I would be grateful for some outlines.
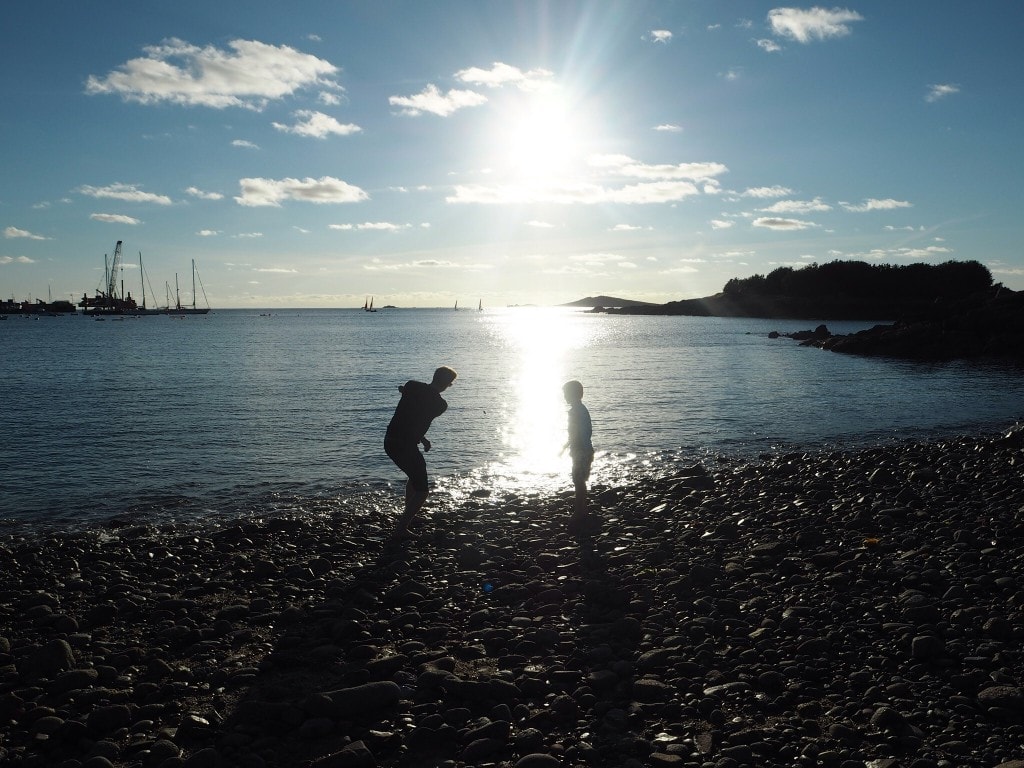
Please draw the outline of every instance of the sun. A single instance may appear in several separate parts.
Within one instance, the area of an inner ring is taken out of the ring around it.
[[[560,90],[554,90],[528,94],[506,108],[495,125],[490,151],[494,160],[494,165],[510,178],[535,182],[552,182],[567,176],[579,158],[584,145],[585,129]]]

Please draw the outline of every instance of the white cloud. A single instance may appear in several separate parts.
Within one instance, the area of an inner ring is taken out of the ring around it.
[[[339,69],[326,61],[286,46],[276,46],[249,40],[233,40],[228,45],[230,50],[221,50],[213,46],[199,47],[178,39],[168,39],[161,44],[144,48],[145,56],[129,60],[105,76],[89,76],[86,85],[86,94],[117,94],[125,100],[148,104],[167,102],[184,105],[216,108],[237,107],[260,110],[270,101],[286,97],[305,87],[340,88],[333,80]]]
[[[812,41],[844,36],[850,34],[850,22],[860,21],[864,18],[857,12],[846,9],[814,7],[810,9],[788,8],[777,8],[769,11],[768,18],[771,28],[775,34],[806,44]]]
[[[536,220],[533,220],[526,222],[526,226],[534,228],[545,229],[550,229],[554,228],[554,225],[548,222]]]
[[[188,195],[205,200],[218,200],[223,199],[224,195],[220,193],[212,192],[206,192],[193,186],[186,189],[185,191]]]
[[[196,235],[203,237],[211,237],[216,236],[221,233],[217,230],[204,229],[197,232]]]
[[[6,256],[2,256],[0,259],[0,264],[12,264],[10,263],[28,264],[37,263],[32,259],[25,256],[14,257]]]
[[[130,216],[117,214],[95,213],[90,215],[89,219],[96,221],[129,225],[139,225],[141,221]]]
[[[650,38],[653,42],[665,44],[671,41],[673,37],[673,33],[671,31],[662,29],[651,30],[649,34]]]
[[[319,92],[317,99],[318,102],[327,106],[337,106],[341,104],[342,99],[338,94],[328,91]]]
[[[861,204],[854,204],[842,202],[839,204],[846,210],[852,212],[868,212],[884,210],[891,210],[912,207],[912,203],[905,201],[899,201],[892,199],[867,199]]]
[[[698,194],[698,189],[693,183],[686,181],[658,181],[613,188],[588,183],[562,184],[489,186],[483,185],[456,185],[453,194],[446,198],[446,202],[453,203],[501,204],[600,204],[604,203],[645,204],[673,202]]]
[[[752,226],[770,229],[778,231],[793,230],[801,230],[817,226],[810,222],[796,219],[763,217],[753,220]]]
[[[587,253],[583,254],[575,254],[568,257],[572,261],[582,262],[593,266],[601,264],[621,262],[624,257],[618,254],[610,253]]]
[[[234,199],[242,206],[279,206],[283,200],[295,200],[323,204],[332,204],[358,202],[370,198],[365,191],[336,178],[326,176],[319,179],[307,178],[301,180],[292,178],[287,178],[278,180],[262,178],[244,178],[240,180],[242,194]]]
[[[782,47],[774,41],[770,39],[765,38],[756,40],[757,46],[766,52],[771,53],[782,51]]]
[[[960,87],[955,84],[931,84],[928,93],[924,99],[929,102],[934,102],[946,97],[960,92]]]
[[[726,165],[720,163],[708,162],[652,165],[639,162],[625,155],[598,155],[589,159],[590,166],[610,169],[622,176],[647,179],[683,179],[697,181],[709,180],[729,171]]]
[[[263,232],[250,232],[248,233],[241,233],[231,236],[236,239],[248,239],[263,238]]]
[[[813,212],[823,212],[832,210],[832,206],[825,203],[819,198],[815,198],[814,200],[808,201],[788,200],[784,201],[779,201],[766,208],[758,209],[763,212],[774,213],[803,214]]]
[[[477,271],[491,269],[493,265],[483,264],[467,264],[437,259],[424,259],[411,262],[395,264],[386,264],[378,260],[364,265],[364,269],[370,271],[397,271],[435,269],[444,270],[453,269]]]
[[[449,90],[446,94],[442,94],[434,84],[429,84],[421,93],[410,96],[389,96],[389,105],[401,107],[401,114],[412,116],[418,116],[425,112],[446,117],[462,108],[478,106],[487,102],[487,97],[474,91],[460,90]]]
[[[248,149],[259,149],[258,145],[248,140],[236,139],[231,142],[232,146]]]
[[[361,230],[386,231],[397,231],[410,228],[411,224],[396,224],[389,222],[366,222],[359,224],[332,224],[328,225],[328,229],[343,231]]]
[[[342,124],[334,118],[321,112],[309,110],[299,110],[294,113],[294,117],[300,122],[290,126],[276,122],[272,123],[273,127],[279,131],[316,138],[323,139],[332,134],[345,136],[360,132],[362,129],[356,124]]]
[[[700,193],[698,182],[711,194],[719,191],[715,177],[728,171],[726,165],[711,162],[670,164],[644,164],[622,154],[610,155],[597,155],[589,158],[590,167],[604,171],[607,175],[630,179],[641,179],[640,183],[621,186],[584,181],[554,181],[500,185],[457,185],[446,201],[452,203],[504,204],[600,204],[604,203],[643,204],[675,202]]]
[[[537,90],[552,85],[552,72],[542,69],[531,70],[524,72],[518,68],[496,61],[488,71],[477,67],[472,67],[455,72],[455,78],[461,82],[493,88],[511,85],[525,91]]]
[[[257,268],[253,271],[260,273],[289,274],[297,274],[298,270],[291,268]]]
[[[792,190],[786,187],[775,185],[776,186],[749,188],[740,194],[744,197],[750,197],[762,199],[766,199],[786,196],[792,193]]]
[[[710,222],[713,229],[717,230],[730,228],[734,226],[735,222],[731,221],[718,219],[715,219]]]
[[[4,237],[9,239],[20,238],[35,240],[46,240],[49,239],[43,236],[34,234],[26,230],[19,229],[13,226],[9,226],[4,229]]]
[[[682,127],[674,124],[661,124],[656,126],[655,126],[653,130],[661,132],[668,132],[675,133],[682,132]]]
[[[164,195],[159,195],[142,191],[135,186],[121,183],[116,183],[103,187],[95,187],[87,184],[79,187],[77,191],[81,194],[96,198],[115,199],[131,202],[153,203],[161,205],[172,205],[171,199]]]
[[[617,232],[624,232],[639,231],[644,229],[643,227],[635,225],[623,224],[618,224],[611,228],[610,227],[610,231]]]

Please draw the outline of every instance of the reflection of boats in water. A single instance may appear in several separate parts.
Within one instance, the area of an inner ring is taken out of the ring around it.
[[[176,281],[176,299],[175,306],[171,307],[168,295],[167,306],[150,308],[146,307],[146,276],[143,267],[141,251],[139,255],[139,266],[142,289],[142,306],[139,305],[129,292],[125,293],[123,278],[118,285],[118,271],[121,267],[122,241],[118,240],[112,258],[108,263],[106,255],[104,261],[105,271],[103,289],[97,289],[93,297],[84,294],[78,304],[86,315],[136,315],[189,314],[207,314],[210,310],[209,306],[202,308],[196,306],[196,272],[194,259],[192,260],[193,280],[193,302],[191,307],[181,305]]]

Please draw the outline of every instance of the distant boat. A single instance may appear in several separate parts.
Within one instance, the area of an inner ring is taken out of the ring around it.
[[[182,306],[180,300],[180,295],[178,289],[178,281],[176,273],[176,304],[174,308],[169,308],[164,312],[167,314],[179,315],[194,314],[206,314],[210,312],[210,307],[197,307],[196,302],[196,275],[195,260],[191,260],[192,269],[193,291],[193,301],[191,306]]]
[[[116,244],[112,260],[108,262],[105,255],[105,272],[103,290],[97,289],[93,297],[84,294],[78,304],[86,315],[145,315],[168,314],[176,315],[195,314],[206,314],[210,311],[209,304],[204,308],[196,306],[196,282],[197,274],[194,260],[192,260],[193,284],[193,301],[191,307],[181,305],[179,296],[174,307],[170,307],[169,294],[167,307],[159,308],[147,308],[146,303],[145,282],[146,278],[142,263],[142,254],[139,252],[139,267],[142,284],[142,306],[138,305],[130,292],[126,293],[124,289],[123,280],[118,281],[118,272],[121,266],[122,241],[118,240]]]
[[[368,301],[368,303],[364,302],[364,311],[371,312],[377,312],[373,305],[373,297],[371,296]]]
[[[478,311],[483,311],[482,303],[482,299],[480,299],[478,305]]]
[[[458,302],[457,300],[455,301],[454,310],[456,310],[458,309]]]

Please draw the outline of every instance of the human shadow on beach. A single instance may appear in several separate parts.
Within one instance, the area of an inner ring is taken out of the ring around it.
[[[311,588],[278,615],[274,645],[255,666],[257,673],[228,712],[215,743],[206,742],[223,758],[239,762],[256,755],[269,764],[286,758],[296,766],[345,752],[332,760],[395,766],[426,765],[428,760],[499,761],[550,749],[563,740],[575,741],[579,718],[595,717],[590,730],[598,735],[608,729],[605,716],[620,717],[610,698],[621,672],[609,669],[609,660],[629,655],[639,639],[640,622],[630,613],[635,597],[623,564],[631,555],[601,528],[569,535],[563,498],[515,502],[466,501],[432,509],[415,539],[396,539],[347,530],[331,571],[312,581]]]

